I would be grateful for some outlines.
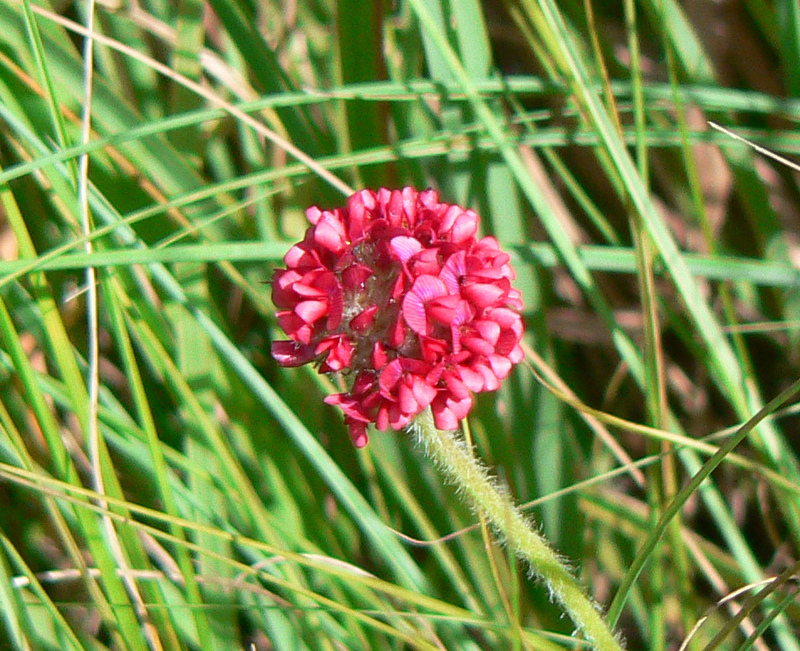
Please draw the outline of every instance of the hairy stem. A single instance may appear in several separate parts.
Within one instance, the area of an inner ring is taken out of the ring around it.
[[[494,484],[484,467],[471,453],[466,445],[455,432],[437,430],[429,408],[416,418],[410,429],[415,432],[427,453],[467,499],[473,509],[488,520],[497,534],[529,565],[533,573],[545,583],[553,596],[562,605],[578,628],[598,651],[621,651],[622,647],[592,601],[559,557],[519,510],[508,495]]]

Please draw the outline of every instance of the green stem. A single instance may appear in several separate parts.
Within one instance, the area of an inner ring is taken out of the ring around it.
[[[622,651],[622,647],[603,618],[594,602],[590,599],[559,557],[514,504],[510,497],[493,483],[485,469],[455,432],[437,430],[429,408],[417,417],[410,429],[416,433],[426,452],[440,468],[461,490],[475,510],[489,521],[498,535],[513,548],[516,554],[527,562],[533,573],[543,580],[553,596],[566,610],[577,627],[598,651]]]

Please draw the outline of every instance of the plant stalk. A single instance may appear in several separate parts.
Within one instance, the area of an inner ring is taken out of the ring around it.
[[[493,482],[484,466],[472,455],[470,449],[456,433],[435,428],[430,408],[418,416],[409,428],[416,434],[425,451],[466,498],[473,509],[488,520],[499,537],[515,551],[516,555],[528,564],[533,574],[543,581],[555,599],[564,607],[576,626],[598,651],[622,651],[622,646],[600,613],[597,606],[586,593],[562,560],[515,505],[510,496]]]

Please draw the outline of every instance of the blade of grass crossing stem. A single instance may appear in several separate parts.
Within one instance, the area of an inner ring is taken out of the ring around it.
[[[399,504],[414,524],[415,531],[419,531],[424,540],[436,540],[441,536],[420,500],[421,496],[398,471],[398,464],[383,444],[386,439],[374,440],[370,445],[376,447],[371,452],[378,471],[384,482],[388,483],[389,489],[394,493]],[[471,590],[463,570],[449,547],[445,545],[431,545],[430,552],[437,560],[459,599],[466,604],[470,611],[479,614],[484,610],[476,595],[485,594]]]

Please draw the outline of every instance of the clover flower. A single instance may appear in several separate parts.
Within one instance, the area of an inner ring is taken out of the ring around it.
[[[284,259],[287,268],[276,271],[272,286],[278,321],[290,340],[273,342],[272,354],[281,366],[296,366],[317,361],[320,373],[346,372],[350,379],[350,391],[326,397],[326,402],[341,407],[355,446],[367,445],[367,424],[374,423],[379,430],[402,428],[429,406],[438,429],[455,429],[472,407],[474,393],[495,390],[523,355],[519,343],[524,329],[518,312],[522,307],[521,294],[510,285],[515,275],[494,237],[476,238],[479,215],[458,206],[441,203],[435,190],[400,189],[361,190],[348,198],[347,207],[324,211],[314,206],[306,212],[311,224],[303,241],[291,248]]]

